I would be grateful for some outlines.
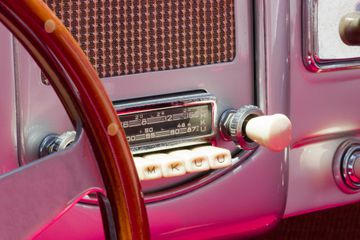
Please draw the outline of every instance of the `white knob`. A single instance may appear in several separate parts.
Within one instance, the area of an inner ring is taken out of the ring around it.
[[[233,109],[226,110],[222,115],[219,121],[219,127],[220,133],[224,140],[231,141],[240,146],[242,149],[247,150],[255,149],[259,144],[274,151],[281,151],[289,145],[291,138],[291,122],[285,115],[281,114],[270,115],[264,116],[262,111],[258,107],[251,105],[245,105],[237,110]]]
[[[281,114],[276,114],[272,115],[262,116],[255,117],[250,119],[246,125],[246,130],[245,128],[246,136],[253,141],[273,151],[281,151],[285,149],[289,144],[291,140],[291,133],[292,125],[289,119],[285,115]]]

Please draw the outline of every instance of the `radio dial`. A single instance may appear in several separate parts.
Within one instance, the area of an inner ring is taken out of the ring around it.
[[[224,112],[220,120],[220,131],[224,139],[233,141],[245,150],[250,150],[256,148],[259,144],[273,151],[281,151],[289,145],[291,138],[291,128],[292,126],[290,121],[284,114],[264,115],[258,107],[250,105],[246,105],[238,110],[231,109]]]

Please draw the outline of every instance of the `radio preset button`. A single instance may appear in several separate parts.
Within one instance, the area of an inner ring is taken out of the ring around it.
[[[186,171],[184,161],[180,158],[167,154],[163,154],[162,153],[158,154],[152,154],[145,157],[146,160],[156,161],[160,162],[162,171],[163,177],[172,177],[184,175],[186,174]]]
[[[186,171],[190,173],[197,172],[205,171],[210,169],[208,156],[205,154],[201,152],[197,152],[185,149],[186,150],[179,150],[168,153],[172,156],[184,160],[185,164]]]
[[[231,153],[229,150],[222,148],[211,146],[202,146],[204,147],[199,147],[192,150],[192,151],[197,152],[201,154],[207,155],[207,156],[209,160],[209,164],[211,169],[215,169],[224,168],[228,166],[232,165],[232,160]]]
[[[218,169],[227,167],[232,165],[232,159],[230,151],[226,149],[212,146],[201,146],[203,147],[198,147],[191,150],[187,149],[173,151],[169,153],[163,153],[149,154],[142,157],[134,157],[135,164],[140,180],[150,180],[180,176],[184,175],[187,173],[192,173],[206,171],[212,169]]]
[[[133,157],[134,162],[137,172],[138,176],[140,180],[144,180],[144,175],[143,170],[141,166],[142,162],[146,161],[145,160],[144,158],[140,157]]]
[[[148,155],[143,157],[143,161],[139,162],[137,165],[139,168],[138,172],[139,170],[143,175],[143,179],[146,180],[151,180],[158,179],[163,177],[161,166],[161,162],[156,156]]]

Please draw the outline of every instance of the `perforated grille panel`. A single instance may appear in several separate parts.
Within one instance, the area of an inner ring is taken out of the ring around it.
[[[235,33],[234,0],[80,0],[44,0],[70,30],[88,56],[100,77],[107,77],[145,72],[173,69],[232,61],[235,56]]]

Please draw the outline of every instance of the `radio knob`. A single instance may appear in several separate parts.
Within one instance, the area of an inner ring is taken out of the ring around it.
[[[75,140],[76,136],[76,132],[74,131],[67,131],[60,135],[58,134],[50,134],[45,137],[42,141],[39,148],[39,157],[43,157],[56,152],[64,150],[72,144]]]
[[[256,148],[259,144],[273,151],[281,151],[289,145],[291,138],[291,130],[292,126],[290,121],[284,114],[264,115],[258,107],[250,105],[246,105],[237,110],[231,109],[224,112],[221,117],[219,127],[222,137],[226,140],[232,141],[237,144],[242,148],[246,150],[250,150]]]
[[[342,17],[340,21],[339,28],[339,34],[341,38],[344,43],[350,46],[359,46],[360,44],[360,13],[358,12],[351,12],[353,13],[349,13]]]

